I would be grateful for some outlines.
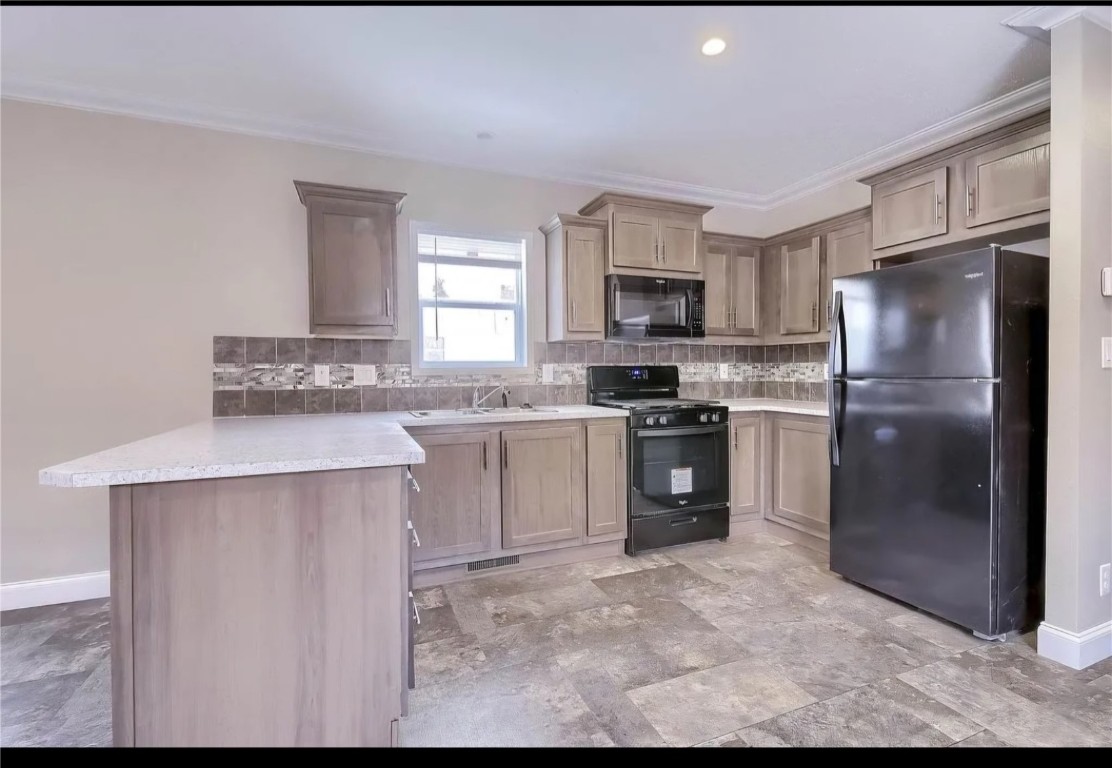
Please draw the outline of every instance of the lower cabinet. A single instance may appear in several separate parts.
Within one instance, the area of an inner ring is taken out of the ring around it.
[[[587,422],[586,430],[587,536],[594,536],[625,531],[627,524],[628,485],[627,476],[628,448],[626,444],[627,425],[624,419]]]
[[[824,539],[829,539],[830,475],[828,445],[828,424],[822,417],[811,417],[771,414],[769,420],[771,427],[771,471],[772,489],[770,507],[765,517]]]
[[[450,556],[488,551],[492,547],[491,521],[498,501],[496,468],[498,445],[498,431],[472,431],[452,433],[414,434],[414,438],[426,452],[426,463],[413,465],[411,471],[422,492],[410,494],[411,519],[420,544],[413,551],[414,562],[421,562]]]
[[[731,462],[731,519],[737,522],[761,518],[761,418],[759,414],[744,415],[738,414],[730,418]]]
[[[508,430],[502,431],[502,545],[506,548],[578,538],[583,531],[585,499],[583,437],[581,427],[577,424],[573,426],[553,426]]]

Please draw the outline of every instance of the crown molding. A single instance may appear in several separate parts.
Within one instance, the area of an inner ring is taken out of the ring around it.
[[[367,133],[207,106],[188,106],[102,89],[94,89],[53,82],[4,77],[0,95],[10,99],[129,116],[155,121],[376,154],[383,156],[538,179],[708,205],[727,206],[766,212],[846,182],[851,182],[930,151],[944,148],[977,132],[989,130],[1049,108],[1049,77],[1031,84],[865,154],[767,194],[750,193],[622,173],[584,171],[538,167],[469,164],[434,155],[401,151],[385,145],[381,137]]]
[[[1064,23],[1078,17],[1086,18],[1104,28],[1112,31],[1112,10],[1107,6],[1078,6],[1063,5],[1059,6],[1034,6],[1028,7],[1004,19],[1001,24],[1023,34],[1049,44],[1051,30]]]

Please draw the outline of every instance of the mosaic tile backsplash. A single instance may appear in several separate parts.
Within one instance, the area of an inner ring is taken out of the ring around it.
[[[402,410],[451,409],[470,406],[476,385],[485,393],[499,384],[508,387],[510,405],[586,404],[586,369],[594,364],[678,364],[681,396],[720,399],[764,397],[808,401],[825,400],[822,372],[827,343],[751,346],[688,343],[540,342],[535,345],[532,372],[510,374],[413,376],[410,363],[411,345],[409,341],[314,338],[235,337],[218,336],[213,339],[213,416],[284,415]],[[354,364],[377,365],[377,386],[354,386]],[[330,364],[330,387],[314,386],[312,365]],[[554,384],[542,384],[542,363],[554,363]],[[729,364],[728,378],[720,378],[719,365]]]

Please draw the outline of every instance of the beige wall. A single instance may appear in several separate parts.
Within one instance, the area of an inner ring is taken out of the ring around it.
[[[1098,565],[1112,561],[1112,371],[1100,368],[1100,337],[1112,334],[1112,300],[1099,295],[1100,268],[1112,265],[1112,128],[1112,34],[1087,20],[1075,18],[1052,31],[1051,131],[1052,141],[1051,205],[1053,212],[1050,235],[1051,269],[1046,623],[1075,634],[1112,619],[1112,596],[1099,596]]]
[[[600,190],[60,108],[5,101],[0,108],[0,167],[2,283],[2,469],[0,579],[3,583],[99,571],[107,567],[107,492],[38,487],[37,469],[208,417],[211,412],[211,335],[303,335],[307,333],[305,214],[290,181],[296,179],[408,192],[399,233],[407,233],[410,219],[468,228],[533,232],[555,212],[573,212]],[[761,213],[720,207],[705,217],[708,230],[760,235]],[[532,335],[543,334],[543,273],[539,259],[529,272]],[[542,253],[540,234],[534,234],[534,253]],[[401,234],[400,251],[408,253],[408,236]],[[796,215],[811,215],[806,205]]]

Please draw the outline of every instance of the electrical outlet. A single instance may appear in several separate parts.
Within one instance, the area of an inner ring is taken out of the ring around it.
[[[1100,566],[1100,596],[1107,596],[1112,590],[1112,564],[1104,564]]]
[[[546,384],[550,384],[554,382],[554,364],[544,363],[546,364],[542,364],[542,383]]]
[[[375,365],[353,365],[353,382],[355,386],[374,386],[377,382],[377,371]]]
[[[824,381],[830,379],[829,370],[829,364],[824,362],[823,365],[823,371],[822,375]]]
[[[719,378],[722,380],[727,380],[729,377],[729,364],[725,363],[719,363]]]
[[[325,364],[316,364],[313,366],[314,372],[314,385],[317,387],[329,387],[330,385],[329,365]]]

